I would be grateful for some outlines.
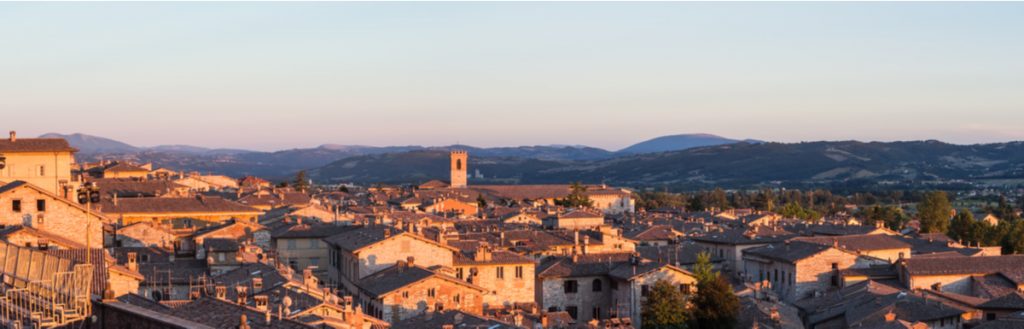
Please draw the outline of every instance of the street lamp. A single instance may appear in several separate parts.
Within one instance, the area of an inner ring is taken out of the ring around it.
[[[94,182],[86,182],[77,191],[77,202],[86,206],[86,225],[87,223],[86,232],[86,263],[91,265],[91,237],[90,233],[91,229],[91,205],[94,203],[99,203],[101,195],[99,188]]]

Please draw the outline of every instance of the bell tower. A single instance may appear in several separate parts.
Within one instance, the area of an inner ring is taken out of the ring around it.
[[[467,186],[467,167],[468,153],[463,150],[454,150],[450,152],[450,187],[455,188],[463,188]]]

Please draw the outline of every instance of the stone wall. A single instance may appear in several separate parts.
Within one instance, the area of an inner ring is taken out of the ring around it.
[[[69,200],[55,198],[40,192],[27,185],[24,185],[0,195],[0,225],[25,225],[52,234],[57,235],[82,245],[86,245],[86,228],[93,248],[103,247],[102,219],[94,212],[87,216],[85,209],[78,207]],[[45,210],[41,211],[37,209],[37,200],[43,200],[45,204]],[[13,202],[20,199],[21,211],[14,211]]]

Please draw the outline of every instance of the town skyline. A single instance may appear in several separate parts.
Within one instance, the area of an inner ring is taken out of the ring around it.
[[[82,132],[146,145],[177,144],[268,150],[307,147],[312,143],[383,145],[445,145],[462,143],[485,146],[565,144],[617,149],[650,137],[692,132],[784,142],[845,139],[890,141],[935,139],[961,144],[1024,140],[1024,100],[1019,96],[1024,48],[1016,39],[1024,30],[1019,3],[965,3],[940,6],[912,3],[795,3],[789,4],[711,3],[583,4],[551,3],[423,3],[211,4],[189,3],[137,4],[59,4],[5,3],[0,5],[0,36],[10,50],[0,54],[0,106],[24,134],[32,136],[50,132]],[[118,117],[116,129],[109,124],[110,117]]]

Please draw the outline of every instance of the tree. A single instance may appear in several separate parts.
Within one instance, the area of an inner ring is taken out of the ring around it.
[[[294,188],[299,191],[306,191],[309,187],[309,182],[306,176],[305,170],[300,170],[296,175],[293,185]]]
[[[946,233],[950,224],[950,218],[953,210],[946,193],[942,191],[932,191],[925,193],[922,200],[917,206],[917,211],[921,226],[922,233]]]
[[[487,199],[484,199],[482,194],[478,194],[478,196],[476,200],[477,204],[480,209],[484,209],[486,208],[488,204],[486,200]]]
[[[642,308],[641,312],[643,329],[681,329],[686,327],[686,302],[681,292],[672,284],[665,280],[659,280],[655,284],[642,304]]]
[[[697,260],[694,266],[693,274],[699,282],[705,281],[709,281],[715,278],[718,274],[713,270],[713,266],[711,262],[711,254],[705,251],[697,254]]]
[[[350,192],[346,185],[341,185],[338,190],[340,192],[348,193]]]
[[[571,193],[562,200],[556,200],[556,205],[578,208],[583,207],[592,207],[592,201],[586,196],[587,187],[580,182],[575,182],[570,185]]]
[[[813,221],[818,219],[821,217],[820,214],[813,210],[808,209],[804,209],[801,205],[795,202],[789,202],[783,206],[783,207],[779,212],[779,214],[786,218],[795,218],[802,219],[806,221]]]
[[[735,327],[739,313],[740,305],[739,299],[733,292],[732,286],[723,278],[719,275],[715,275],[712,279],[701,282],[698,282],[697,294],[693,300],[693,308],[690,323],[690,328],[713,329],[730,329]]]
[[[707,206],[714,207],[720,210],[724,210],[730,208],[730,203],[727,196],[725,191],[720,188],[716,188],[713,192],[711,192]]]
[[[961,241],[968,244],[979,243],[983,238],[983,232],[986,228],[981,225],[988,225],[976,221],[972,214],[966,209],[961,209],[954,217],[949,228],[948,236],[953,239]]]
[[[686,208],[687,211],[702,211],[706,208],[701,197],[698,195],[694,195],[689,198]]]

